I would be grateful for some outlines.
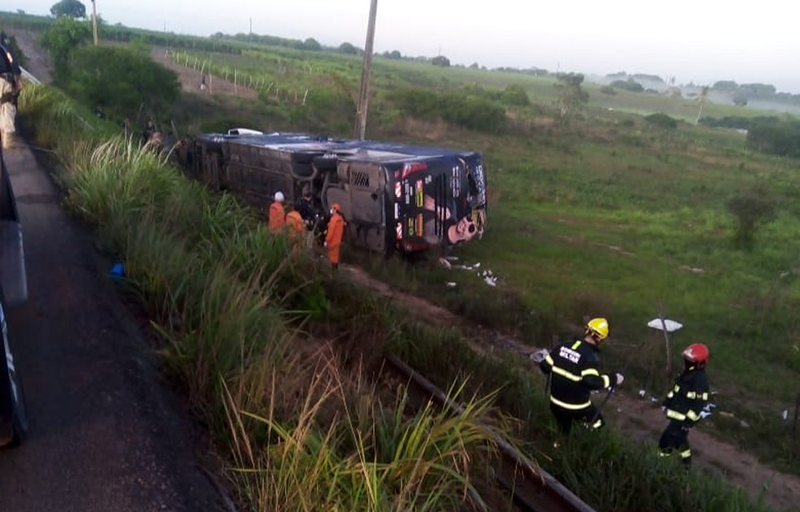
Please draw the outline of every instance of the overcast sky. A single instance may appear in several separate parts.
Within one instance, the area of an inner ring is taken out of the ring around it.
[[[676,77],[678,83],[712,84],[718,80],[734,80],[739,83],[759,82],[774,84],[778,91],[800,93],[800,31],[797,27],[799,9],[792,0],[763,0],[745,3],[716,0],[552,0],[538,3],[527,0],[379,0],[374,48],[378,52],[398,50],[404,55],[447,56],[453,64],[544,68],[553,71],[571,71],[603,75],[619,71]],[[312,37],[328,47],[347,42],[364,48],[370,0],[97,0],[98,13],[108,22],[149,29],[206,36],[215,32],[248,33],[251,21],[254,33],[301,39]],[[21,9],[30,14],[47,14],[56,0],[0,0],[0,10],[13,11]],[[90,0],[84,0],[88,12],[92,11]]]

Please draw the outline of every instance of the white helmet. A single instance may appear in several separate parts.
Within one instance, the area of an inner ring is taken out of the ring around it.
[[[285,199],[284,194],[280,191],[279,191],[274,194],[274,200],[278,202],[283,203]]]

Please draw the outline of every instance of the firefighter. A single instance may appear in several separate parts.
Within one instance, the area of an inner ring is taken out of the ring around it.
[[[268,222],[269,230],[274,234],[280,233],[284,228],[286,223],[284,205],[285,199],[284,195],[280,190],[274,193],[274,200],[270,206],[269,211]]]
[[[303,242],[304,234],[306,231],[303,219],[299,211],[295,208],[290,208],[290,211],[286,215],[286,225],[290,239],[293,245],[298,246]]]
[[[328,222],[326,235],[324,245],[327,249],[328,257],[333,270],[337,269],[339,265],[341,244],[343,238],[345,222],[341,213],[341,209],[339,203],[333,203],[330,211],[331,217]]]
[[[662,403],[662,407],[669,422],[662,434],[659,441],[659,456],[664,457],[670,456],[677,451],[684,465],[690,466],[692,455],[688,440],[688,435],[691,428],[700,421],[709,402],[709,388],[705,372],[705,368],[709,355],[708,347],[701,343],[695,343],[690,345],[683,351],[684,369],[676,379],[673,386]]]
[[[3,148],[10,148],[15,146],[15,132],[16,102],[22,88],[21,70],[11,50],[10,42],[3,31],[0,35],[0,82],[0,136]]]
[[[550,379],[550,407],[560,430],[565,434],[569,434],[574,421],[579,421],[592,429],[598,429],[604,425],[603,416],[590,399],[590,391],[609,388],[609,392],[622,383],[624,379],[621,373],[609,374],[600,374],[598,347],[609,336],[609,327],[606,318],[594,318],[587,323],[583,339],[558,345],[552,351],[542,350],[531,356],[538,363],[540,368]]]

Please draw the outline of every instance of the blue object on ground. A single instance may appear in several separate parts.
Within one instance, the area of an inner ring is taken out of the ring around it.
[[[125,276],[125,271],[123,263],[118,262],[114,264],[111,270],[110,274],[112,278],[116,280],[120,279]]]

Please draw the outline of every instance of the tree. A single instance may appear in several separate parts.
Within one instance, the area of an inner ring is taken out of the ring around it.
[[[397,60],[401,60],[402,56],[401,52],[397,50],[394,50],[390,52],[387,52],[386,57],[390,59]]]
[[[40,45],[49,52],[54,68],[54,79],[58,82],[63,84],[68,80],[69,62],[70,54],[84,43],[89,41],[92,37],[91,30],[88,24],[84,22],[79,22],[68,16],[62,16],[52,23],[40,38]]]
[[[450,67],[451,63],[449,59],[443,55],[439,55],[431,59],[431,63],[436,66],[445,67]]]
[[[558,90],[560,113],[560,120],[563,124],[568,120],[573,111],[578,109],[588,103],[589,95],[582,87],[581,85],[584,80],[584,74],[568,73],[559,73],[557,76],[558,83],[553,86]]]
[[[745,106],[749,103],[748,102],[747,96],[741,93],[735,93],[732,99],[733,103],[737,106]]]
[[[694,124],[697,125],[699,122],[703,111],[704,105],[707,100],[709,91],[709,86],[702,86],[700,94],[698,98],[699,106],[699,111],[696,119]]]
[[[311,51],[320,51],[322,48],[321,44],[313,38],[307,38],[303,43],[303,49]]]
[[[773,202],[767,198],[763,190],[757,188],[729,199],[726,205],[730,213],[736,217],[737,227],[734,236],[734,246],[739,249],[749,250],[754,247],[755,235],[759,227],[769,223],[775,219],[777,215],[776,208]]]
[[[727,80],[721,80],[723,81],[718,81],[713,84],[712,88],[713,90],[727,92],[732,93],[736,92],[739,86],[735,81]]]
[[[341,53],[353,55],[357,55],[359,52],[357,48],[355,46],[348,42],[344,42],[339,46],[338,51]]]
[[[58,18],[64,16],[72,18],[86,18],[86,9],[83,3],[78,0],[61,0],[61,1],[53,5],[50,10],[51,15]]]

